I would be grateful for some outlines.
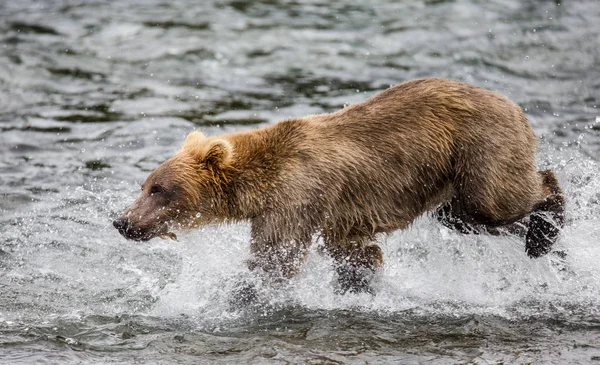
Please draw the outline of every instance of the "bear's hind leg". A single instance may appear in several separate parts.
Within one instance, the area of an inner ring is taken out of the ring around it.
[[[549,170],[535,171],[523,172],[519,181],[515,178],[505,179],[508,183],[504,184],[497,184],[489,183],[499,179],[492,179],[486,180],[472,176],[469,183],[457,184],[461,187],[452,201],[438,208],[437,217],[445,225],[450,228],[456,229],[464,233],[483,233],[500,234],[504,232],[525,236],[526,246],[526,252],[529,257],[536,258],[548,253],[558,237],[560,230],[564,225],[564,196],[554,173]],[[512,184],[512,191],[504,186]]]
[[[326,251],[333,257],[336,272],[338,276],[339,292],[343,294],[347,292],[355,293],[364,292],[372,293],[372,289],[370,285],[372,279],[377,270],[383,265],[383,256],[380,247],[372,243],[366,238],[351,239],[344,242],[334,242],[325,236]]]
[[[434,213],[437,220],[441,223],[446,227],[464,234],[480,234],[480,228],[473,224],[466,223],[466,222],[453,212],[452,204],[448,202],[438,207]]]
[[[546,170],[537,172],[542,177],[544,193],[546,197],[539,203],[534,208],[530,217],[526,239],[526,252],[531,258],[536,258],[548,253],[558,237],[560,231],[564,226],[564,211],[565,201],[564,196],[554,173],[550,170]]]
[[[526,237],[528,220],[519,220],[512,223],[501,225],[485,225],[473,223],[474,222],[466,223],[470,219],[464,220],[453,212],[452,204],[448,202],[443,204],[437,208],[434,214],[435,218],[446,227],[450,229],[455,230],[463,234],[481,234],[483,233],[497,236],[509,234],[518,236],[522,238]]]

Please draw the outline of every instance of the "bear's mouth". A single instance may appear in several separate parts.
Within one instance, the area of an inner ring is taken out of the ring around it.
[[[126,239],[136,241],[148,241],[153,238],[157,236],[158,235],[152,232],[144,232],[140,230],[134,229],[130,229],[123,231],[119,231]]]
[[[166,239],[170,239],[174,241],[178,241],[177,235],[174,233],[169,231],[163,234],[158,235],[159,238]]]
[[[166,223],[153,229],[145,230],[129,226],[125,227],[118,227],[118,230],[121,235],[127,239],[140,242],[141,241],[148,241],[155,237],[177,239],[176,235],[168,230],[168,226]]]

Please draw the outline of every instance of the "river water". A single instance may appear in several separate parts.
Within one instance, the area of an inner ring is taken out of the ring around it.
[[[600,2],[591,0],[423,1],[224,0],[182,1],[21,0],[0,2],[0,363],[5,364],[368,364],[496,364],[505,363],[576,364],[600,362],[600,58]],[[249,227],[243,224],[181,232],[177,242],[157,239],[141,244],[124,241],[110,222],[133,201],[146,174],[178,149],[187,133],[196,128],[212,134],[268,125],[286,118],[336,110],[399,82],[428,75],[458,79],[501,92],[525,108],[540,139],[539,167],[555,169],[568,198],[566,226],[556,249],[561,251],[533,261],[525,257],[523,241],[515,237],[463,236],[442,227],[430,217],[419,218],[410,229],[381,238],[386,264],[375,284],[375,295],[335,295],[330,260],[314,250],[298,277],[282,288],[261,288],[259,303],[241,311],[229,307],[229,295],[249,253]]]

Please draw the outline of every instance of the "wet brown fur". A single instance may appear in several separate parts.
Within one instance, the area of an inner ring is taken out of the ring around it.
[[[189,226],[220,221],[251,221],[252,253],[251,268],[286,277],[296,273],[315,234],[321,235],[326,249],[335,260],[343,289],[359,290],[367,284],[369,275],[382,264],[381,250],[375,244],[375,234],[406,228],[415,218],[444,204],[449,217],[464,224],[476,226],[497,226],[514,222],[537,210],[544,210],[550,196],[553,209],[562,211],[564,197],[552,172],[537,173],[535,165],[536,138],[520,108],[499,94],[459,82],[436,78],[409,81],[387,89],[362,102],[332,113],[287,120],[269,127],[206,138],[198,132],[191,133],[181,150],[152,174],[146,182],[171,180],[178,192],[179,207],[168,217]]]

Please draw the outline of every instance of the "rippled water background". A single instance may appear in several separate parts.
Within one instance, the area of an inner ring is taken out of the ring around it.
[[[21,0],[0,2],[0,364],[62,363],[258,364],[539,363],[600,363],[600,118],[600,2],[591,0],[425,1],[276,0],[166,1]],[[211,134],[271,124],[284,118],[336,110],[398,82],[428,75],[455,78],[501,92],[525,108],[540,139],[539,167],[555,169],[568,197],[568,221],[558,248],[568,254],[564,260],[553,254],[535,261],[525,257],[523,242],[515,237],[461,236],[424,216],[411,229],[381,238],[387,264],[376,284],[377,295],[334,295],[329,260],[314,251],[298,277],[282,290],[264,289],[261,304],[243,311],[231,311],[227,303],[233,280],[244,271],[249,235],[248,226],[213,227],[180,234],[179,242],[155,240],[143,245],[127,242],[111,227],[111,220],[131,203],[147,173],[177,150],[187,132],[197,127]]]

